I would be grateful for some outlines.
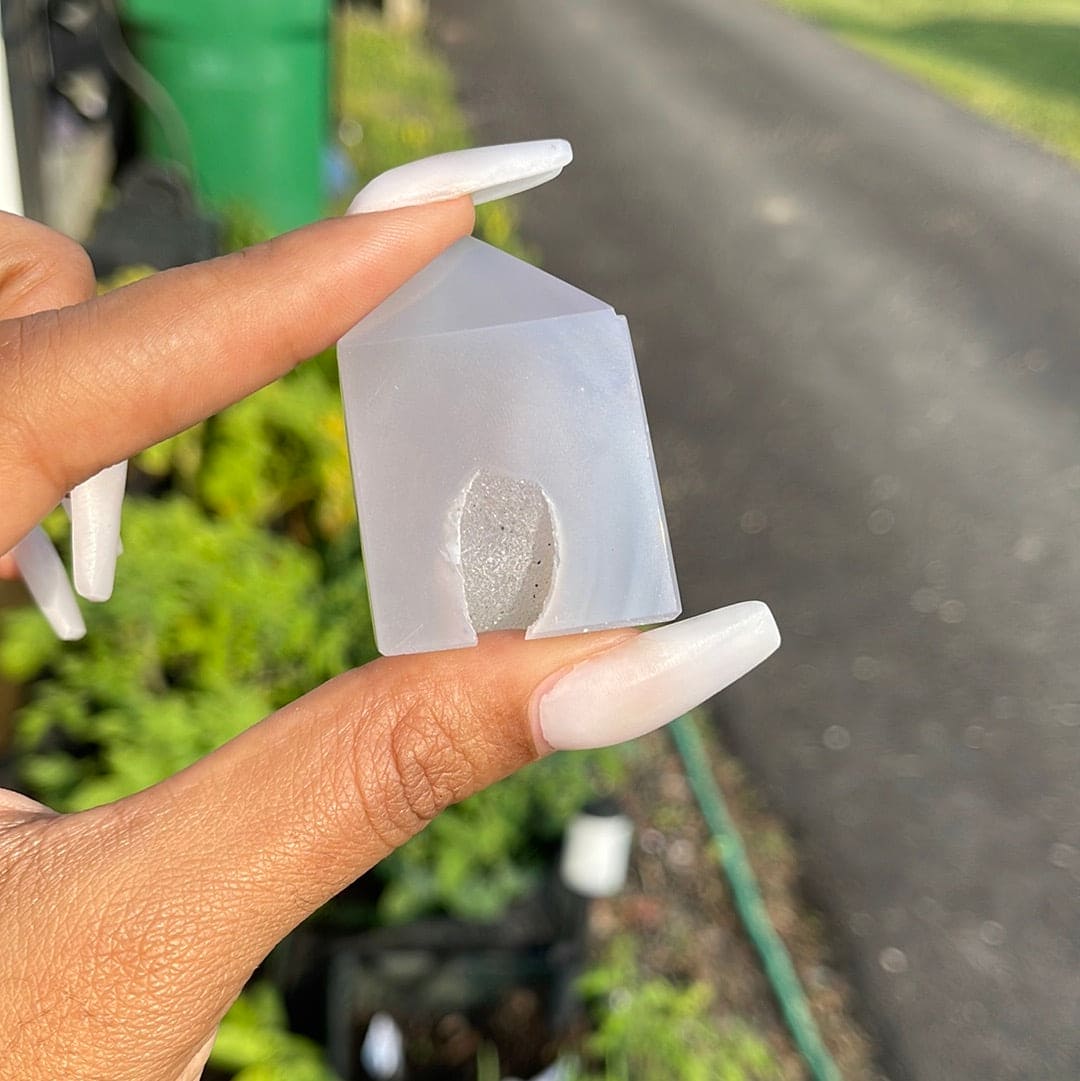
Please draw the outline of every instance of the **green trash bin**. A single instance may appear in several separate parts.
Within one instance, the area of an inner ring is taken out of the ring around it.
[[[322,167],[328,132],[329,98],[328,68],[330,0],[125,0],[123,10],[133,50],[141,63],[162,86],[176,109],[152,92],[138,105],[137,128],[143,149],[154,158],[193,167],[196,190],[203,201],[215,210],[236,211],[275,233],[312,221],[325,213]]]

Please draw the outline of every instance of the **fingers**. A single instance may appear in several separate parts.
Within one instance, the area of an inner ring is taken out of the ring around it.
[[[33,220],[0,211],[0,318],[7,319],[81,303],[94,295],[96,286],[92,264],[85,250],[74,241]],[[7,368],[14,360],[6,356],[0,364]]]
[[[0,318],[14,318],[80,303],[95,295],[94,271],[86,252],[77,243],[36,222],[13,214],[0,213]],[[57,635],[66,640],[79,638],[86,632],[67,573],[49,538],[37,528],[20,542],[10,556],[0,557],[0,578],[14,577],[19,570],[29,590]],[[21,357],[6,355],[0,358],[0,387],[3,383],[5,369],[19,370]],[[0,543],[0,553],[12,542],[10,537],[7,545]]]
[[[50,509],[64,492],[98,471],[242,398],[326,347],[448,245],[472,229],[472,206],[467,198],[432,205],[320,222],[235,255],[162,273],[86,303],[0,324],[0,494],[5,513],[0,526],[0,551],[6,550]]]
[[[92,866],[78,875],[53,873],[51,891],[73,891],[68,899],[49,898],[53,911],[76,911],[87,942],[66,922],[65,942],[92,957],[106,949],[119,979],[95,988],[60,988],[69,999],[88,994],[87,1017],[109,1018],[107,1055],[115,1058],[131,1031],[145,1054],[160,1045],[177,1048],[176,1072],[275,943],[311,912],[420,829],[440,811],[557,746],[580,746],[619,742],[673,719],[758,663],[779,644],[774,622],[763,604],[740,605],[639,636],[623,631],[526,642],[516,632],[487,635],[475,649],[383,659],[334,680],[272,716],[184,772],[138,795],[72,820],[97,838]],[[115,983],[154,989],[134,1005],[116,998]],[[96,1046],[92,1025],[79,1045]],[[117,917],[118,884],[124,902]]]
[[[5,955],[50,957],[47,991],[24,1002],[0,995],[0,1032],[15,1031],[17,1039],[7,1050],[12,1076],[35,1078],[34,1063],[65,1062],[71,1076],[121,1078],[178,1077],[265,954],[291,927],[418,829],[440,809],[538,756],[530,725],[530,697],[551,674],[622,641],[625,633],[526,643],[514,633],[488,636],[477,649],[382,660],[340,677],[277,713],[200,762],[161,784],[112,806],[57,820],[64,839],[47,847],[54,859],[35,862],[35,881],[0,909],[0,986],[5,985]],[[123,1062],[142,1067],[125,1074]]]
[[[639,635],[620,631],[527,642],[516,632],[486,635],[476,649],[384,659],[340,677],[277,713],[186,771],[127,800],[78,815],[35,820],[17,842],[35,858],[14,861],[0,918],[0,985],[9,975],[3,966],[33,955],[50,974],[44,988],[0,997],[0,1030],[18,1033],[7,1053],[16,1067],[43,1062],[78,1063],[72,1075],[118,1080],[179,1076],[260,961],[287,931],[447,807],[555,747],[595,745],[629,739],[674,718],[749,670],[778,646],[776,627],[764,605],[749,602]],[[0,877],[6,835],[0,830]],[[38,1077],[31,1068],[11,1075]]]
[[[248,971],[294,925],[423,827],[437,813],[542,754],[532,728],[531,696],[551,675],[633,637],[626,631],[526,642],[517,632],[486,635],[474,649],[382,659],[339,677],[282,710],[192,767],[117,807],[128,823],[137,823],[132,852],[140,851],[138,874],[154,881],[171,872],[159,854],[168,849],[168,865],[183,868],[183,883],[176,884],[190,910],[215,912],[215,926],[195,927],[188,946],[212,951],[218,960]],[[231,957],[220,957],[223,943]]]

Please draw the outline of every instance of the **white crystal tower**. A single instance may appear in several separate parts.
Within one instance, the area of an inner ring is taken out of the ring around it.
[[[369,590],[378,646],[385,655],[473,646],[479,631],[516,627],[532,638],[671,620],[680,612],[680,603],[649,435],[627,323],[609,305],[478,240],[461,240],[397,291],[340,341],[339,364]]]

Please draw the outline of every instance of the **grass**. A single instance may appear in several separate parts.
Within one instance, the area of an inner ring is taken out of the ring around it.
[[[362,184],[383,171],[409,161],[471,145],[468,129],[456,100],[453,81],[448,68],[417,33],[391,30],[375,15],[350,9],[339,16],[335,37],[335,94],[342,141]],[[534,257],[517,238],[515,213],[512,204],[503,200],[477,208],[477,236],[519,257]]]
[[[1080,163],[1080,4],[1075,0],[779,0],[783,5],[824,25],[846,41],[945,93],[971,108]]]

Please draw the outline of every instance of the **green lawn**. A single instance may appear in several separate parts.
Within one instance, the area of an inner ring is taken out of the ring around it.
[[[826,26],[848,42],[931,85],[955,99],[1073,159],[1080,162],[1080,0],[779,0],[783,5]]]

